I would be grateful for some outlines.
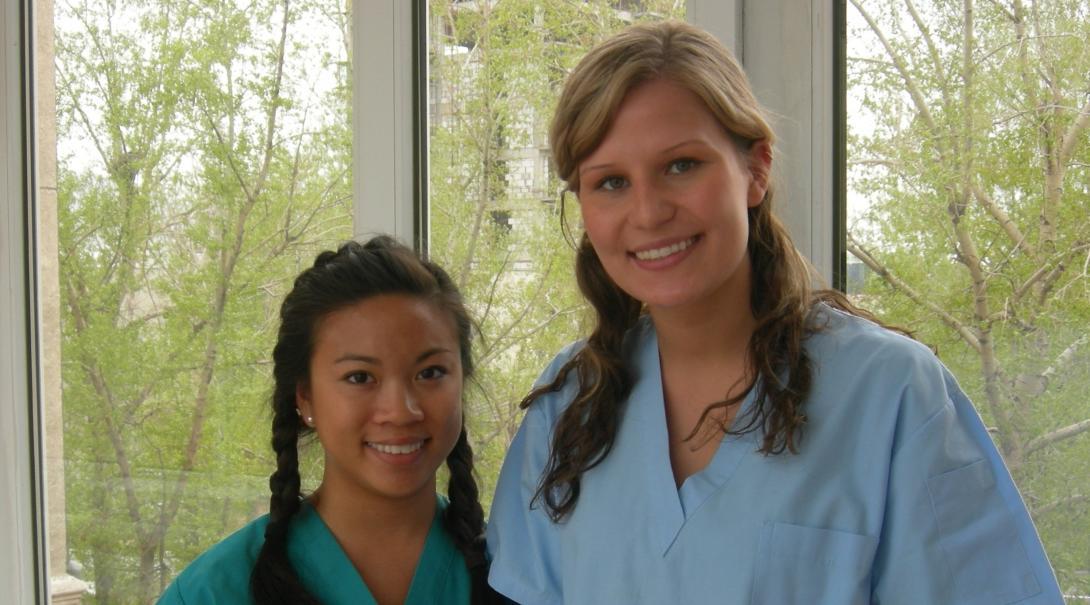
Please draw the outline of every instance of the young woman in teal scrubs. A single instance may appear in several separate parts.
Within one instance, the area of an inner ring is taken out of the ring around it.
[[[445,272],[388,237],[378,237],[365,244],[352,242],[318,256],[312,268],[299,275],[281,307],[281,323],[275,347],[272,440],[278,467],[269,480],[272,492],[269,515],[257,519],[199,557],[177,577],[158,602],[162,605],[267,604],[365,605],[490,603],[500,598],[486,584],[487,564],[483,542],[484,520],[473,475],[473,456],[466,435],[462,404],[463,382],[472,375],[471,324],[459,293]],[[325,456],[321,485],[311,495],[301,495],[297,445],[300,437],[315,432]],[[448,499],[436,495],[436,471],[445,460],[449,473]]]
[[[811,271],[772,212],[773,134],[737,62],[713,37],[683,22],[631,27],[592,50],[569,76],[558,104],[550,137],[557,173],[578,197],[585,232],[577,253],[577,282],[598,316],[591,336],[561,352],[524,402],[528,412],[502,468],[488,528],[492,586],[524,604],[648,604],[887,605],[1062,605],[1060,593],[1028,514],[980,419],[950,374],[925,346],[866,319],[838,293],[811,291]]]

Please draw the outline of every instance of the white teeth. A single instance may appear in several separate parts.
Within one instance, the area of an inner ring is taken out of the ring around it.
[[[696,241],[696,236],[686,240],[667,246],[660,248],[635,252],[635,256],[640,260],[657,260],[677,253],[688,248]]]
[[[423,441],[399,445],[394,445],[368,442],[367,445],[385,454],[398,454],[402,455],[412,453],[420,449],[423,445]]]

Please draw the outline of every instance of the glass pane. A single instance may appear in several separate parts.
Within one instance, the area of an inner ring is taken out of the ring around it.
[[[487,508],[503,455],[521,420],[518,404],[536,377],[561,347],[582,334],[583,308],[573,275],[573,245],[567,242],[561,228],[562,183],[551,173],[547,135],[552,109],[566,74],[594,43],[634,21],[684,17],[684,1],[621,1],[507,0],[494,2],[430,0],[430,236],[429,253],[451,271],[479,321],[482,334],[477,347],[480,389],[471,391],[468,421],[475,437],[483,499]],[[576,201],[568,194],[567,222],[572,233],[578,234]]]
[[[37,13],[46,27],[53,16],[56,49],[38,52],[39,82],[56,82],[55,111],[39,111],[44,241],[51,232],[57,249],[43,252],[42,290],[54,289],[55,337],[44,328],[45,350],[59,352],[60,371],[46,371],[47,406],[50,480],[52,577],[70,574],[90,584],[83,603],[149,603],[193,557],[267,508],[269,471],[275,466],[269,446],[270,355],[280,301],[294,275],[318,252],[351,237],[350,78],[347,0],[259,1],[208,0],[60,0],[54,8],[40,2]]]
[[[1085,0],[955,3],[933,1],[852,0],[848,12],[849,183],[848,288],[858,301],[930,344],[958,377],[987,424],[1033,516],[1065,595],[1090,595],[1090,421],[1090,333],[1087,329],[1090,312],[1090,96],[1090,5]]]

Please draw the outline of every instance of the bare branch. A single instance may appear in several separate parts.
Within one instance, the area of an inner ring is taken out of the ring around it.
[[[1090,125],[1090,101],[1088,101],[1079,111],[1079,115],[1063,136],[1059,151],[1058,160],[1060,165],[1064,165],[1071,159],[1075,146]]]
[[[970,328],[960,321],[950,313],[922,295],[909,285],[895,275],[852,237],[850,232],[847,236],[848,242],[848,250],[891,286],[905,293],[911,300],[935,313],[945,324],[957,332],[962,339],[978,353],[981,349],[981,345],[977,337]]]
[[[1013,244],[1016,250],[1020,248],[1033,258],[1038,257],[1035,249],[1018,227],[1005,211],[975,183],[972,186],[972,193],[983,208],[998,222]]]
[[[912,0],[905,0],[907,8],[913,20],[924,39],[935,71],[938,75],[940,80],[945,84],[946,80],[946,76],[943,63],[939,54],[936,46],[925,23],[918,12]],[[944,105],[948,107],[952,106],[948,88],[944,85],[941,90],[943,98]]]
[[[1024,452],[1027,454],[1064,440],[1066,440],[1085,432],[1090,431],[1090,418],[1089,418],[1070,425],[1057,429],[1033,439],[1025,445]]]
[[[490,353],[488,357],[481,357],[480,365],[487,365],[490,361],[519,343],[528,340],[542,330],[548,327],[555,319],[578,312],[582,308],[579,306],[572,306],[563,309],[557,310],[539,323],[519,336],[508,341],[506,345],[501,348],[493,349]]]
[[[905,83],[906,89],[911,97],[916,108],[921,117],[931,129],[935,129],[935,122],[928,108],[927,103],[918,85],[910,73],[904,60],[892,45],[872,16],[864,9],[860,0],[851,0],[852,4],[864,18],[883,46],[893,62],[898,72]]]
[[[1069,250],[1055,256],[1047,262],[1045,262],[1020,285],[1012,294],[1010,304],[1019,304],[1022,298],[1032,290],[1034,286],[1043,281],[1046,285],[1042,289],[1045,293],[1063,273],[1066,268],[1066,262],[1068,258],[1080,254],[1084,251],[1090,249],[1090,243],[1078,242]]]
[[[529,313],[531,309],[535,307],[538,299],[548,285],[548,277],[551,271],[552,262],[551,259],[549,263],[545,268],[532,295],[526,300],[525,304],[517,317],[510,321],[500,334],[494,340],[491,346],[496,346],[507,337],[518,324],[520,324]],[[497,354],[495,350],[490,347],[490,349],[481,354],[482,365]]]
[[[1060,354],[1052,364],[1041,373],[1042,378],[1049,379],[1059,371],[1063,369],[1070,364],[1078,350],[1090,342],[1090,334],[1084,334],[1074,341],[1067,347]]]
[[[1084,502],[1090,501],[1090,496],[1082,494],[1073,494],[1064,498],[1032,509],[1033,517],[1036,519],[1043,515],[1048,514],[1057,509],[1066,507]]]

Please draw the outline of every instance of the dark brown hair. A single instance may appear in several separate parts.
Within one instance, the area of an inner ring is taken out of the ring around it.
[[[317,325],[327,314],[379,294],[404,294],[429,300],[453,317],[456,326],[464,379],[472,377],[473,363],[471,352],[472,324],[458,290],[444,270],[436,264],[421,260],[412,250],[385,236],[379,236],[363,244],[349,241],[337,250],[320,253],[312,267],[299,274],[281,307],[278,339],[273,351],[272,448],[276,454],[277,468],[270,477],[270,517],[264,541],[251,575],[250,588],[257,605],[318,604],[317,600],[305,590],[288,558],[286,541],[290,519],[301,509],[297,445],[300,437],[313,431],[296,413],[296,385],[307,379]],[[473,470],[473,453],[467,439],[464,423],[459,438],[446,460],[449,471],[448,504],[442,521],[470,570],[473,604],[493,602],[497,595],[487,586],[487,562],[484,543],[484,518]]]

